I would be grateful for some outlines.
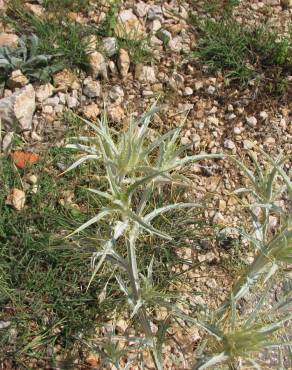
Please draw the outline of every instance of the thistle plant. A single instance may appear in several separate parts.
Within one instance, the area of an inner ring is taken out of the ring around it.
[[[80,226],[68,236],[72,239],[89,228],[96,241],[97,248],[93,253],[91,260],[93,273],[89,285],[96,276],[104,263],[108,262],[115,266],[113,273],[121,293],[126,297],[130,310],[130,318],[138,323],[140,328],[130,340],[150,350],[156,369],[163,370],[162,351],[165,335],[172,319],[176,317],[199,327],[208,333],[206,345],[201,351],[194,369],[206,369],[222,363],[233,364],[242,360],[256,368],[257,364],[252,355],[265,348],[288,346],[289,342],[284,343],[277,341],[277,333],[283,329],[290,316],[281,316],[277,310],[264,322],[259,314],[264,303],[262,298],[248,318],[243,317],[239,309],[240,300],[259,286],[263,291],[279,268],[292,261],[291,246],[291,231],[287,212],[278,206],[277,199],[284,194],[291,194],[291,183],[283,168],[285,159],[279,158],[274,161],[267,154],[262,153],[267,162],[265,167],[261,166],[253,153],[249,153],[255,165],[255,173],[234,157],[229,157],[242,171],[248,179],[250,186],[236,190],[236,194],[249,194],[249,203],[244,203],[244,207],[248,210],[252,221],[251,230],[238,230],[255,248],[255,258],[234,284],[225,302],[209,316],[204,318],[187,315],[174,304],[177,297],[159,293],[153,278],[154,258],[153,256],[147,268],[143,267],[137,257],[144,238],[149,235],[168,240],[172,239],[170,235],[155,226],[155,219],[168,212],[203,207],[196,203],[180,203],[168,204],[155,208],[153,200],[158,192],[162,196],[167,186],[175,184],[186,184],[186,179],[181,175],[185,165],[193,161],[225,158],[222,154],[202,154],[189,156],[185,154],[186,148],[179,145],[180,128],[176,128],[150,141],[149,127],[152,116],[158,109],[154,106],[138,119],[131,119],[126,129],[119,133],[108,125],[106,114],[96,124],[83,120],[90,128],[91,135],[74,138],[67,147],[82,153],[79,157],[65,172],[73,170],[78,166],[88,164],[94,169],[98,186],[86,189],[100,202],[101,206],[96,215]],[[152,309],[163,306],[168,310],[168,319],[159,326],[157,334],[153,329]],[[280,217],[281,224],[276,233],[271,233],[269,220],[272,213]],[[284,307],[290,307],[291,297],[285,302]],[[256,213],[256,207],[262,211]],[[106,227],[99,227],[106,222]]]
[[[276,348],[281,351],[283,347],[289,347],[291,353],[291,340],[278,341],[278,333],[284,330],[286,323],[292,319],[291,312],[291,292],[277,305],[268,313],[262,310],[267,293],[277,279],[270,283],[276,272],[281,268],[292,262],[292,241],[291,218],[288,212],[275,204],[279,196],[287,193],[292,201],[291,192],[292,188],[290,180],[283,168],[285,158],[279,158],[275,161],[265,153],[261,151],[262,155],[267,161],[266,166],[262,168],[253,153],[249,153],[255,165],[255,174],[245,164],[234,158],[231,158],[247,177],[251,187],[238,189],[235,193],[252,193],[252,202],[244,206],[250,210],[253,228],[249,231],[240,230],[241,234],[250,241],[255,248],[255,257],[253,261],[240,276],[233,286],[229,296],[220,308],[214,311],[207,321],[191,319],[177,312],[178,316],[198,325],[206,331],[209,336],[204,349],[194,368],[198,370],[206,369],[223,363],[232,364],[242,362],[257,369],[261,368],[253,357],[254,353],[262,351],[263,349]],[[241,299],[258,290],[260,297],[253,311],[246,320],[240,312],[239,307]],[[272,211],[281,219],[281,224],[274,236],[270,228],[269,218]],[[254,212],[256,206],[264,211],[260,213]]]
[[[261,276],[266,282],[277,270],[282,265],[286,263],[291,263],[292,253],[292,241],[291,218],[286,210],[282,208],[276,203],[280,196],[286,192],[292,201],[292,185],[289,178],[283,168],[286,158],[279,158],[275,161],[262,151],[260,152],[267,161],[265,168],[263,170],[258,162],[254,153],[249,153],[255,165],[255,173],[253,173],[240,161],[233,159],[247,177],[251,186],[248,188],[237,189],[236,193],[250,192],[252,196],[252,201],[244,206],[248,209],[252,219],[253,228],[250,232],[240,231],[251,243],[255,247],[256,255],[254,260],[245,273],[236,283],[233,290],[234,299],[237,300],[244,296],[250,287],[257,282]],[[270,218],[272,212],[279,218],[281,225],[273,237],[270,226]],[[256,207],[261,212],[255,212]],[[280,176],[283,181],[278,181]]]
[[[230,305],[224,315],[220,318],[214,316],[212,324],[208,324],[208,337],[207,344],[204,355],[196,363],[193,370],[201,370],[216,367],[225,363],[230,367],[240,364],[242,367],[246,366],[249,368],[261,369],[258,359],[256,359],[258,353],[264,350],[276,349],[280,351],[286,347],[292,348],[292,343],[288,340],[284,340],[285,326],[288,321],[292,319],[291,310],[291,292],[282,298],[280,302],[269,310],[265,305],[268,289],[264,290],[257,304],[254,304],[252,311],[244,315],[237,310],[236,303],[232,295],[230,301]],[[284,368],[283,362],[280,367]]]
[[[162,192],[164,184],[170,184],[179,178],[179,171],[189,162],[213,158],[220,159],[224,156],[217,154],[204,154],[189,156],[183,154],[186,148],[178,145],[180,128],[174,129],[151,142],[149,138],[149,126],[152,115],[157,111],[153,106],[150,111],[146,113],[139,119],[132,119],[124,132],[117,132],[108,125],[106,115],[96,124],[86,121],[94,134],[94,136],[74,138],[80,143],[70,143],[67,147],[85,153],[66,170],[69,171],[84,163],[89,161],[102,170],[102,175],[98,177],[101,186],[100,190],[89,188],[89,192],[98,198],[102,198],[106,204],[95,216],[76,229],[70,236],[82,232],[89,227],[106,219],[110,227],[111,237],[103,242],[99,249],[92,255],[92,266],[94,271],[91,280],[95,277],[104,262],[109,261],[119,268],[115,276],[121,291],[126,297],[132,312],[131,317],[136,318],[141,327],[157,369],[162,369],[161,350],[161,341],[156,338],[152,330],[152,323],[148,311],[148,305],[161,304],[161,298],[156,292],[151,278],[153,265],[153,261],[149,264],[147,276],[143,276],[139,269],[139,262],[137,258],[137,251],[141,237],[145,233],[169,240],[171,236],[151,225],[154,219],[167,212],[185,208],[201,207],[197,203],[182,203],[168,204],[162,207],[151,209],[151,200],[156,191]],[[116,247],[122,243],[123,252],[119,253]]]

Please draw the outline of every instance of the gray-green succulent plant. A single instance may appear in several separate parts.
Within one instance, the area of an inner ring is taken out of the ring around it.
[[[3,82],[7,79],[11,72],[15,70],[20,70],[31,80],[36,80],[47,81],[51,78],[52,74],[60,70],[65,66],[57,60],[57,55],[40,54],[40,41],[36,35],[32,35],[29,37],[24,36],[19,39],[19,46],[16,48],[5,46],[0,47],[0,81]]]

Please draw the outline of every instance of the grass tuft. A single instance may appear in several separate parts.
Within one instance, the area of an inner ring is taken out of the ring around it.
[[[242,25],[231,19],[215,20],[208,19],[204,20],[200,20],[196,17],[191,17],[190,20],[199,34],[199,41],[195,54],[201,61],[209,66],[211,70],[222,70],[229,79],[239,81],[244,84],[253,79],[261,80],[271,92],[283,91],[285,88],[285,81],[292,69],[292,33],[286,36],[282,36],[262,26],[257,28]]]

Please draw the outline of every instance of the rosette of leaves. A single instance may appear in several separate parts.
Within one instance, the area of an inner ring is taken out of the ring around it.
[[[31,35],[30,37],[24,36],[19,39],[19,47],[13,48],[6,46],[0,47],[0,78],[2,82],[6,80],[12,71],[16,70],[20,70],[31,80],[35,80],[48,81],[52,75],[64,67],[57,59],[58,55],[40,54],[40,43],[39,38],[35,35]]]

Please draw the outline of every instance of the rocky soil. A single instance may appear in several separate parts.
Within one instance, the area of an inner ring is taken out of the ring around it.
[[[134,29],[136,38],[148,36],[152,55],[148,62],[135,64],[126,49],[118,49],[115,37],[104,37],[102,50],[91,53],[89,73],[66,70],[56,73],[50,83],[31,82],[18,70],[14,71],[0,93],[0,115],[2,128],[1,155],[9,154],[14,135],[20,135],[24,143],[23,150],[43,156],[49,147],[63,145],[67,128],[62,118],[65,112],[69,109],[89,120],[96,120],[106,108],[111,124],[119,128],[125,126],[130,115],[139,115],[157,101],[160,109],[154,116],[152,129],[162,132],[183,124],[181,144],[190,145],[189,152],[195,154],[203,152],[214,153],[234,153],[240,158],[245,158],[247,151],[258,147],[273,155],[283,154],[292,157],[292,96],[282,98],[265,94],[255,88],[253,81],[243,88],[237,84],[228,84],[222,72],[212,72],[198,60],[189,55],[196,48],[197,36],[187,19],[196,2],[173,0],[167,2],[155,1],[124,1],[120,9],[116,32],[119,37],[124,31],[129,35]],[[228,231],[244,220],[236,197],[230,196],[231,192],[242,183],[242,175],[226,162],[205,166],[191,165],[189,176],[195,185],[187,196],[201,199],[212,196],[204,216]],[[228,291],[231,281],[228,269],[221,264],[225,252],[208,242],[181,250],[182,257],[207,262],[185,275],[186,283],[174,289],[183,289],[195,305],[209,303],[215,306],[220,303]],[[268,0],[258,1],[242,0],[234,12],[236,19],[253,24],[269,20],[270,27],[286,33],[292,18],[292,1]],[[191,353],[202,336],[197,328],[189,328],[186,333],[179,325],[169,334],[171,338],[166,348],[165,369],[190,369],[189,359],[184,357],[185,352]],[[105,1],[104,5],[87,12],[73,13],[69,15],[82,24],[100,22],[105,16],[108,9]],[[0,23],[0,45],[17,46],[19,37],[10,26]],[[44,10],[40,2],[27,2],[28,7],[32,13],[41,14]],[[86,366],[98,367],[96,359],[88,357]],[[127,330],[127,323],[120,318],[121,332]],[[5,0],[0,0],[0,11],[5,12]],[[197,13],[204,17],[204,8],[196,7]],[[247,251],[242,257],[244,264],[250,258]],[[194,291],[207,293],[203,295],[193,295]],[[176,346],[177,342],[184,343],[182,348]],[[165,36],[169,41],[167,45],[163,42]],[[39,365],[35,364],[36,368],[46,368]]]

